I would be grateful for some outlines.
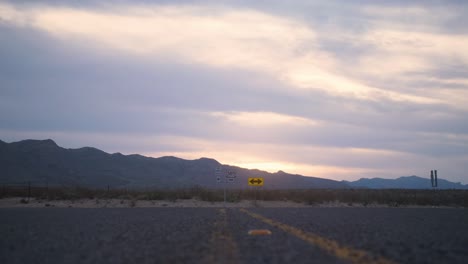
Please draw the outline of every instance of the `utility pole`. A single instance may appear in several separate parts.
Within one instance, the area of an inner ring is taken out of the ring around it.
[[[431,185],[433,188],[437,188],[438,187],[438,183],[437,170],[431,170]]]

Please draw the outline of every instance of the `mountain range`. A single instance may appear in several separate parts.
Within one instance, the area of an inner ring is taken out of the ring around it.
[[[384,189],[431,189],[431,183],[429,178],[424,178],[412,175],[414,176],[405,176],[395,179],[371,178],[373,179],[366,178],[362,178],[356,181],[342,181],[352,188]],[[442,179],[438,179],[438,189],[468,189],[468,185],[464,185],[458,182],[456,183],[452,182]]]
[[[220,169],[223,175],[229,172],[234,172],[236,177],[225,185],[229,188],[248,188],[247,177],[263,177],[265,182],[264,188],[272,189],[341,188],[431,188],[429,179],[413,176],[390,180],[376,178],[372,179],[361,179],[355,182],[341,181],[291,174],[281,171],[274,173],[253,169],[248,169],[222,164],[211,158],[202,158],[194,160],[186,160],[170,156],[155,158],[142,156],[137,154],[125,155],[118,153],[110,154],[96,148],[86,147],[75,149],[68,149],[60,147],[51,139],[46,140],[25,140],[17,142],[7,143],[0,140],[0,184],[13,184],[27,181],[37,185],[62,186],[79,186],[97,188],[168,188],[180,188],[198,186],[209,188],[222,188],[224,184],[217,182],[216,170]],[[443,180],[439,180],[439,187],[444,188],[468,189],[468,185],[464,185]],[[225,176],[220,178],[225,181]]]

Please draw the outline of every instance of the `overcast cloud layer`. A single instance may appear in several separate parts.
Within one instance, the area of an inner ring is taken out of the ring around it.
[[[405,175],[428,176],[429,170],[438,169],[441,178],[468,183],[468,11],[465,1],[387,1],[321,1],[298,1],[196,1],[119,1],[112,4],[92,1],[43,1],[0,1],[0,139],[8,142],[31,138],[41,139],[52,138],[65,147],[95,146],[108,152],[137,153],[154,157],[171,155],[189,159],[212,157],[223,163],[274,171],[278,170],[340,180],[367,177],[393,178]]]

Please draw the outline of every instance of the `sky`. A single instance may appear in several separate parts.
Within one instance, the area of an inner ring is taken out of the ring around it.
[[[354,180],[373,177],[390,178],[413,175],[429,177],[431,170],[437,169],[440,178],[468,184],[468,20],[468,3],[464,1],[317,1],[310,0],[224,1],[8,1],[0,1],[0,139],[7,142],[29,139],[52,139],[65,148],[92,146],[110,153],[139,154],[155,157],[174,156],[186,159],[213,158],[222,163],[272,172],[282,171],[338,180]]]

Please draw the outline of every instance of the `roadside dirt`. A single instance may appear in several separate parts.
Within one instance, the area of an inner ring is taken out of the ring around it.
[[[30,199],[19,197],[7,198],[0,199],[0,208],[22,208],[20,207],[29,208],[54,207],[63,208],[128,208],[167,207],[222,207],[245,208],[260,207],[265,208],[272,207],[285,208],[304,207],[380,207],[392,207],[388,205],[376,204],[370,204],[365,206],[361,204],[349,204],[338,202],[332,202],[310,205],[303,203],[299,203],[291,201],[253,201],[245,200],[238,202],[228,202],[225,204],[222,202],[215,202],[203,201],[195,199],[188,199],[171,201],[161,200],[142,200],[120,199],[89,199],[67,200],[48,200]],[[419,208],[425,206],[401,206],[407,208]]]

